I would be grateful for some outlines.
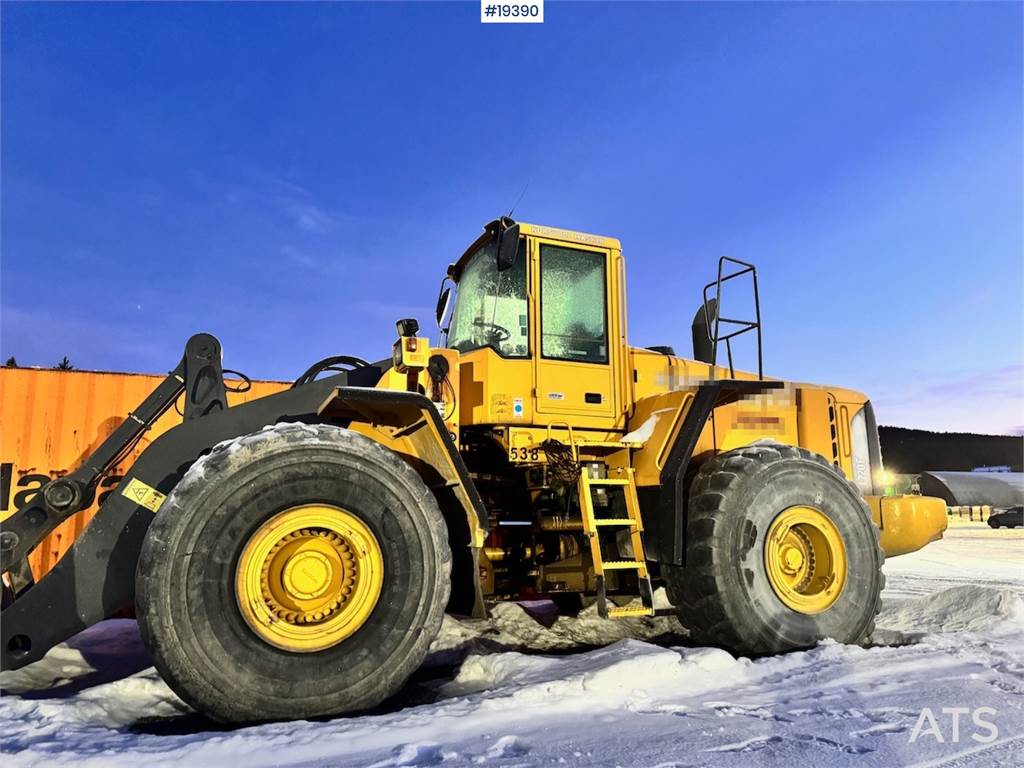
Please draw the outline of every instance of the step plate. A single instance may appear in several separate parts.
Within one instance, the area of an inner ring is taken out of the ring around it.
[[[638,570],[646,567],[646,563],[644,561],[622,560],[615,560],[611,561],[603,561],[603,570]]]
[[[655,615],[654,609],[642,606],[629,606],[625,607],[614,607],[608,609],[607,614],[609,619],[640,617],[651,617]]]

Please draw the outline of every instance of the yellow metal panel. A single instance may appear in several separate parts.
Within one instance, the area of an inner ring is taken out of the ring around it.
[[[934,541],[941,539],[948,523],[945,501],[934,497],[906,495],[902,496],[866,496],[875,524],[881,528],[881,544],[886,556],[891,557],[915,551]]]
[[[634,452],[634,463],[637,485],[642,486],[656,485],[660,483],[660,473],[693,399],[693,391],[677,390],[643,398],[637,402],[635,411],[630,421],[631,432],[626,437],[637,436],[645,438],[644,446]],[[706,445],[698,444],[698,451],[706,449]]]
[[[761,440],[770,440],[789,445],[798,445],[798,431],[797,408],[792,390],[782,389],[745,397],[733,404],[716,409],[714,417],[717,450],[726,451],[745,446]]]
[[[76,468],[165,377],[157,375],[22,368],[1,368],[0,373],[0,471],[3,481],[0,491],[0,520],[9,517],[47,482]],[[94,515],[100,502],[110,493],[141,452],[158,436],[181,421],[181,417],[172,409],[161,417],[133,450],[101,483],[95,504],[61,524],[31,553],[30,563],[37,578],[50,569],[64,554]],[[229,404],[238,404],[285,389],[289,383],[254,381],[249,393],[228,393]]]
[[[484,348],[461,354],[458,373],[460,382],[459,418],[462,425],[487,424],[528,424],[533,422],[533,370],[532,361],[528,359],[507,359],[500,357],[492,348]]]
[[[420,473],[427,485],[435,489],[446,488],[451,490],[466,518],[471,538],[469,544],[476,547],[483,546],[484,535],[474,510],[469,488],[464,485],[457,469],[433,421],[418,403],[351,403],[332,395],[319,411],[323,415],[352,420],[348,428],[365,435],[398,454]]]
[[[824,457],[831,462],[834,458],[833,453],[831,431],[831,421],[829,415],[829,395],[825,390],[811,387],[800,387],[797,391],[798,415],[798,445]]]

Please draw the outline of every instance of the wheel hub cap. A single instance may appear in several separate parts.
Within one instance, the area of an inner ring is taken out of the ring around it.
[[[327,591],[334,574],[334,569],[326,556],[317,552],[303,552],[291,558],[286,562],[283,572],[283,585],[288,592],[300,598],[310,599],[318,597]]]
[[[807,614],[819,613],[831,607],[842,593],[847,577],[847,563],[844,543],[837,527],[828,516],[813,507],[795,506],[785,510],[774,519],[766,536],[764,548],[764,559],[766,571],[773,590],[785,605],[795,611]]]
[[[782,561],[782,567],[783,571],[789,574],[795,574],[799,571],[804,562],[804,554],[797,548],[790,545],[786,545],[783,550]]]
[[[243,550],[236,573],[236,597],[243,617],[256,634],[271,645],[290,651],[311,652],[331,647],[353,634],[367,619],[376,605],[383,585],[383,563],[381,549],[374,535],[361,519],[339,508],[325,505],[303,505],[286,510],[272,517],[252,535]]]

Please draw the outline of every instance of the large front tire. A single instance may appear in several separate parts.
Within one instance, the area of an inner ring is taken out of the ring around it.
[[[439,628],[449,594],[451,558],[443,517],[431,492],[406,461],[365,436],[332,426],[291,424],[269,428],[216,449],[192,469],[167,498],[150,527],[140,555],[137,578],[137,613],[142,635],[164,680],[192,707],[220,721],[237,722],[306,718],[369,709],[398,691],[422,661]]]
[[[692,484],[688,518],[685,567],[666,567],[667,592],[694,640],[748,655],[775,653],[809,647],[828,637],[848,644],[862,641],[872,633],[884,582],[879,533],[861,496],[824,458],[803,449],[775,443],[761,443],[720,454],[703,465]]]

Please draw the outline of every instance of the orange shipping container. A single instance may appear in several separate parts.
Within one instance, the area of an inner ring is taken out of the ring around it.
[[[25,368],[0,368],[0,521],[9,517],[47,482],[76,468],[165,377],[156,375]],[[159,419],[134,448],[100,483],[94,505],[60,524],[32,553],[29,563],[37,580],[62,557],[95,514],[99,504],[116,486],[123,475],[146,447],[163,432],[181,422],[181,416],[172,408]],[[282,382],[253,381],[249,392],[228,394],[229,403],[233,405],[280,391],[291,385]]]

